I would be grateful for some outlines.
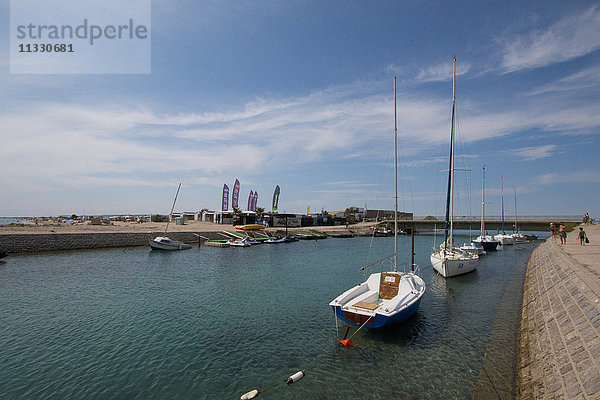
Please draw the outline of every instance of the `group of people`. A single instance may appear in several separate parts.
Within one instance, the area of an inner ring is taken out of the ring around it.
[[[567,244],[566,240],[567,238],[567,229],[565,224],[562,221],[558,226],[554,223],[550,223],[550,229],[553,237],[559,236],[561,244]],[[587,243],[589,243],[589,239],[587,237],[586,233],[582,227],[579,227],[578,237],[580,241],[580,245],[584,246]],[[584,223],[586,221],[584,216]],[[589,219],[589,215],[587,218]],[[587,217],[587,212],[586,215]]]

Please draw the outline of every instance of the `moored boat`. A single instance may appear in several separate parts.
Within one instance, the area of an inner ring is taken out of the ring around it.
[[[237,240],[233,238],[226,243],[230,246],[235,247],[249,247],[252,245],[251,244],[246,238]]]
[[[445,230],[444,241],[439,248],[434,250],[430,257],[431,262],[434,269],[445,278],[470,272],[476,269],[479,257],[478,255],[466,252],[458,248],[453,246],[453,214],[454,172],[454,160],[455,114],[455,93],[456,71],[456,60],[454,57],[453,77],[452,116],[451,126],[450,145],[450,149],[446,206]]]
[[[172,240],[167,237],[160,236],[153,239],[150,239],[149,244],[152,250],[185,250],[193,248],[191,245],[183,243],[178,241]]]
[[[487,235],[485,228],[485,165],[483,165],[482,170],[482,209],[480,229],[480,235],[476,239],[472,240],[471,244],[477,247],[481,247],[485,252],[490,251],[496,251],[499,244],[499,242],[494,240],[493,237]]]
[[[397,126],[395,122],[394,136],[395,184],[395,213],[394,254],[363,268],[363,270],[382,263],[387,260],[393,259],[393,270],[388,272],[372,273],[366,281],[344,292],[329,303],[338,319],[350,325],[369,328],[377,328],[387,325],[400,322],[410,317],[417,311],[426,287],[424,280],[414,272],[414,258],[411,263],[411,272],[405,273],[397,271],[398,235],[398,203],[397,152]],[[396,119],[396,78],[394,78],[394,110]],[[341,342],[345,344],[346,336]],[[414,231],[413,233],[413,245],[414,249]],[[414,256],[414,250],[410,253]]]
[[[516,241],[514,237],[510,234],[506,234],[504,228],[504,209],[503,202],[504,198],[503,193],[503,177],[501,177],[501,203],[502,217],[501,227],[502,233],[495,234],[493,238],[501,244],[499,245],[514,245]]]
[[[178,241],[173,240],[165,236],[161,236],[149,240],[149,244],[152,250],[168,250],[170,251],[191,249],[192,246]],[[178,195],[182,183],[179,183],[175,198],[171,209],[165,230],[165,235],[166,235],[168,229],[169,223],[172,218],[173,211]]]

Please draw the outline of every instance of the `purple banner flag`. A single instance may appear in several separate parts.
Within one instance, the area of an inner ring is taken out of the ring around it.
[[[277,212],[278,208],[278,203],[280,192],[280,188],[277,184],[273,195],[272,207],[272,211]]]
[[[256,190],[254,193],[253,204],[253,206],[252,211],[256,211],[257,207],[258,196],[258,192]]]
[[[222,198],[222,211],[228,211],[229,190],[228,186],[225,184],[224,183]]]
[[[240,183],[238,179],[236,179],[233,190],[232,199],[232,207],[233,209],[238,208],[238,202],[240,186]]]
[[[251,190],[249,195],[248,202],[247,210],[250,211],[252,211],[253,199],[253,191]]]

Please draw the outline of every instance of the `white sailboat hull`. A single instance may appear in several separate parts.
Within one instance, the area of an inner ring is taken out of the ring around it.
[[[501,245],[514,245],[515,243],[515,238],[510,235],[506,234],[498,234],[494,236],[494,240],[498,241]]]
[[[471,272],[476,269],[479,257],[476,255],[466,254],[461,252],[451,251],[445,252],[441,250],[431,254],[430,259],[434,269],[445,278],[459,275]]]
[[[191,249],[193,246],[176,241],[170,239],[166,237],[157,237],[157,238],[149,240],[149,244],[152,250],[165,250],[170,251]]]

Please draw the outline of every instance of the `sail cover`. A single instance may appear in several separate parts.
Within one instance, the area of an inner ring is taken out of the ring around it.
[[[238,208],[238,201],[239,197],[240,183],[238,179],[236,179],[234,185],[232,196],[232,207],[233,209]]]
[[[277,185],[274,192],[273,196],[272,209],[273,211],[277,211],[278,209],[278,202],[280,193],[280,189],[279,185]]]
[[[222,211],[228,211],[229,190],[228,186],[225,184],[224,184],[222,196]]]

